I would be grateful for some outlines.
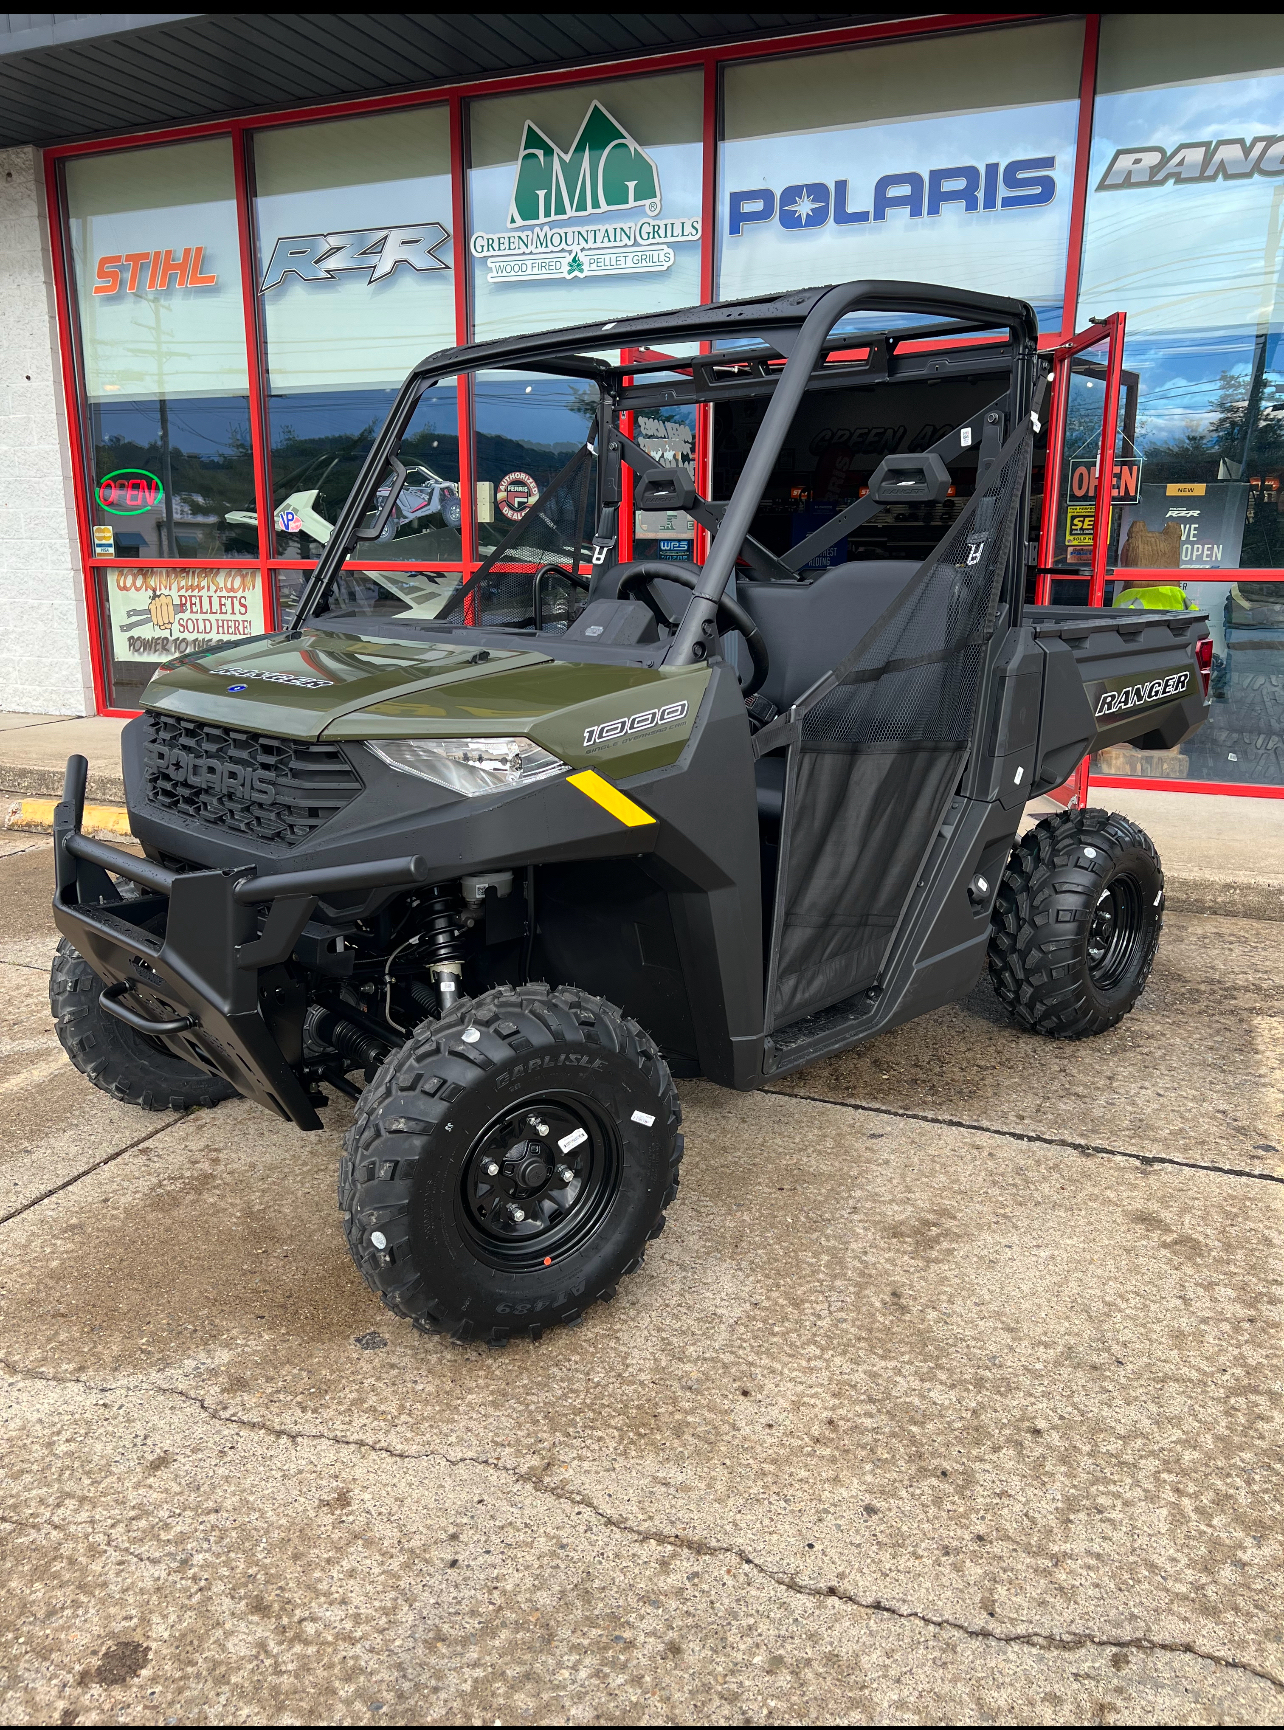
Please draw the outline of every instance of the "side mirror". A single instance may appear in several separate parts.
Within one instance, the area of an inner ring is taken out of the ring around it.
[[[930,452],[919,454],[898,454],[885,457],[872,474],[869,485],[870,493],[879,503],[912,502],[939,502],[946,497],[952,483],[949,472],[938,455]]]

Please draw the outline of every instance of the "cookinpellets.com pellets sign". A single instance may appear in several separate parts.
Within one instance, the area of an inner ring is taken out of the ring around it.
[[[266,629],[261,581],[258,571],[179,568],[116,567],[107,573],[113,654],[118,661],[158,662],[223,643],[233,644],[262,634]]]

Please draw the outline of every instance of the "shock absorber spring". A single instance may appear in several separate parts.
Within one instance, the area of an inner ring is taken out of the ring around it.
[[[435,885],[428,891],[424,901],[425,920],[422,930],[422,948],[428,959],[429,976],[435,986],[442,1016],[447,1014],[461,994],[462,964],[465,951],[463,924],[463,904],[460,896],[451,885]]]

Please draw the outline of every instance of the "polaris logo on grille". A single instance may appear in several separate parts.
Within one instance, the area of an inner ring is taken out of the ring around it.
[[[206,756],[199,756],[177,748],[160,745],[154,749],[155,769],[174,780],[213,795],[225,797],[236,803],[272,803],[276,796],[277,785],[274,778],[264,771]]]
[[[685,700],[623,718],[614,720],[584,730],[584,747],[606,743],[625,736],[630,736],[681,720],[687,715],[689,705]]]
[[[1186,690],[1190,679],[1190,670],[1168,674],[1162,678],[1116,690],[1102,692],[1095,713],[1098,718],[1122,713],[1164,699],[1179,695]]]

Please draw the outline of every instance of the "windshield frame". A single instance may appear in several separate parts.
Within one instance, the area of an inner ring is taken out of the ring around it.
[[[1039,332],[1034,310],[1025,302],[934,285],[865,281],[771,297],[690,308],[638,318],[532,334],[441,351],[420,363],[406,379],[337,519],[333,533],[300,597],[290,629],[307,625],[362,538],[361,527],[390,472],[394,502],[405,476],[396,454],[421,397],[444,378],[504,368],[596,382],[599,393],[595,566],[603,540],[618,544],[613,529],[620,502],[620,411],[669,404],[714,401],[732,394],[769,394],[771,399],[666,654],[666,665],[694,664],[704,659],[718,602],[727,588],[761,496],[805,391],[832,378],[850,382],[857,374],[886,379],[898,345],[942,344],[1006,330],[1011,374],[1009,400],[1012,425],[1030,409]],[[836,332],[836,325],[860,308],[935,318],[934,324]],[[590,351],[604,346],[663,352],[663,343],[699,340],[703,353],[614,363]],[[479,574],[463,572],[461,589]],[[539,506],[535,500],[514,529]]]

